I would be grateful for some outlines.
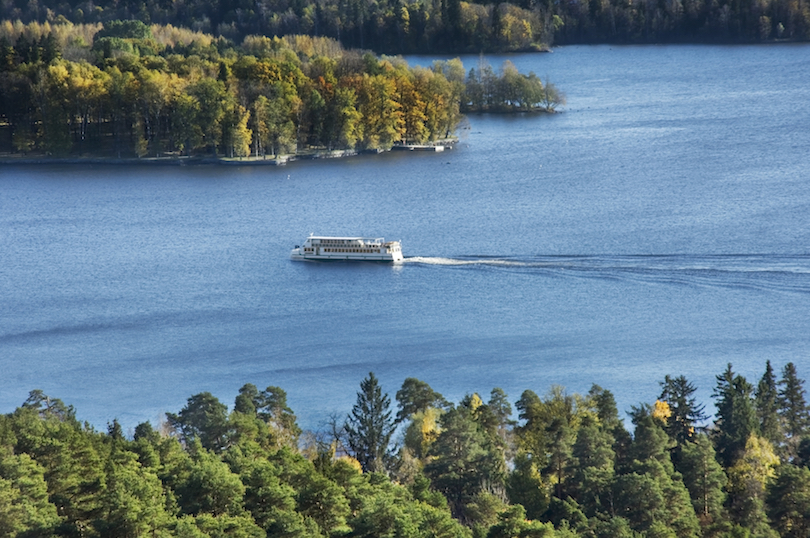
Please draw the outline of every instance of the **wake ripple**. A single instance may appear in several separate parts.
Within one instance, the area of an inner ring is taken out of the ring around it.
[[[810,293],[810,255],[775,255],[759,254],[755,255],[622,255],[502,257],[477,256],[445,257],[406,257],[404,263],[426,266],[440,266],[499,271],[507,271],[551,277],[623,280],[628,281],[696,286],[742,288],[795,293]]]

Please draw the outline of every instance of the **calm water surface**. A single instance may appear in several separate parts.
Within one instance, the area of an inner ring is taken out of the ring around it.
[[[615,392],[621,411],[656,398],[664,374],[687,375],[707,404],[715,378],[729,362],[752,381],[761,376],[767,358],[778,368],[792,360],[806,379],[810,370],[810,45],[749,47],[566,47],[549,54],[488,57],[496,68],[505,58],[556,83],[569,96],[565,114],[533,117],[471,116],[456,150],[441,154],[390,154],[324,162],[302,162],[279,168],[3,167],[0,173],[0,412],[11,412],[35,387],[76,406],[79,418],[101,427],[116,417],[127,427],[181,409],[189,395],[208,390],[229,404],[244,383],[282,386],[303,427],[314,428],[332,412],[348,412],[360,380],[372,369],[392,395],[408,375],[423,379],[452,400],[501,386],[514,402],[526,388],[543,395],[554,383],[584,393],[595,382]],[[370,235],[402,240],[407,263],[396,265],[290,263],[289,250],[309,234]],[[428,65],[433,58],[417,57],[410,62]]]

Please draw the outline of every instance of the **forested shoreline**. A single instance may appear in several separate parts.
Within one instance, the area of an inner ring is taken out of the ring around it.
[[[763,0],[743,2],[736,0],[572,0],[564,2],[517,0],[510,2],[468,2],[460,0],[263,0],[222,0],[216,1],[182,0],[73,0],[69,2],[53,0],[7,0],[0,4],[0,19],[43,22],[103,23],[118,19],[138,20],[145,23],[184,27],[241,42],[248,35],[284,36],[301,34],[335,39],[348,48],[369,49],[386,54],[485,52],[542,50],[554,44],[601,43],[758,43],[782,40],[804,41],[810,38],[810,3],[803,0]]]
[[[336,40],[303,36],[276,38],[249,35],[238,46],[226,39],[178,28],[117,20],[103,24],[0,23],[0,152],[61,156],[150,157],[190,155],[234,158],[274,156],[316,151],[389,149],[396,143],[422,144],[451,137],[464,112],[511,112],[552,111],[565,100],[552,84],[543,82],[534,74],[522,74],[507,61],[498,73],[484,61],[467,73],[459,60],[438,61],[428,68],[412,67],[399,57],[379,57],[369,52],[343,49]]]
[[[584,396],[554,386],[542,397],[527,389],[512,405],[502,389],[493,388],[486,403],[476,392],[453,404],[416,377],[406,379],[392,401],[372,372],[362,381],[352,411],[326,417],[319,431],[301,432],[283,389],[244,384],[230,409],[209,392],[192,395],[179,413],[169,413],[157,428],[145,421],[127,435],[115,419],[103,433],[78,420],[74,408],[35,389],[16,411],[0,416],[0,535],[22,537],[76,536],[285,537],[445,537],[449,538],[566,537],[806,537],[810,531],[810,422],[804,387],[793,362],[785,365],[778,378],[769,361],[756,386],[729,367],[716,376],[714,422],[708,423],[705,407],[694,399],[695,387],[683,376],[664,376],[658,400],[631,408],[632,434],[624,425],[611,392],[596,385]]]

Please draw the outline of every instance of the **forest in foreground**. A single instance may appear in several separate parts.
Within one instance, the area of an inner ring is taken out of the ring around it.
[[[451,137],[464,112],[551,112],[565,99],[550,82],[543,83],[534,73],[522,74],[507,61],[498,72],[482,61],[467,73],[460,60],[438,61],[428,68],[411,67],[400,57],[378,57],[369,52],[343,49],[334,39],[292,35],[282,38],[247,36],[239,46],[226,39],[178,28],[118,20],[100,24],[0,23],[0,152],[62,156],[149,157],[201,155],[236,158],[350,149],[386,150],[396,143],[420,144]]]
[[[40,22],[104,23],[117,19],[138,20],[147,24],[173,25],[224,37],[239,42],[248,35],[285,36],[299,34],[336,39],[348,48],[370,49],[380,53],[395,54],[418,53],[436,54],[542,50],[554,44],[597,43],[757,43],[777,41],[804,41],[810,39],[810,1],[798,0],[514,0],[507,2],[448,0],[54,0],[4,0],[0,5],[0,19]]]
[[[281,388],[243,385],[231,409],[207,392],[193,395],[178,413],[169,413],[157,428],[145,421],[127,435],[115,419],[103,433],[79,421],[73,408],[35,389],[16,411],[0,416],[0,535],[14,537],[338,537],[398,538],[639,537],[810,537],[810,421],[803,382],[792,362],[785,365],[778,379],[769,361],[756,386],[728,367],[715,378],[713,423],[694,397],[695,387],[683,376],[664,376],[658,400],[631,409],[632,433],[624,426],[610,391],[594,385],[585,396],[554,387],[542,397],[527,389],[512,405],[503,390],[494,388],[486,401],[474,393],[453,404],[424,382],[410,377],[395,394],[396,406],[372,372],[362,380],[352,412],[325,417],[321,430],[302,432]]]

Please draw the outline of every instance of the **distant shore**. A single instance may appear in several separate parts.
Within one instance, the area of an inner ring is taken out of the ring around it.
[[[176,156],[148,157],[62,157],[22,155],[15,156],[10,154],[0,155],[0,165],[39,165],[52,164],[75,165],[142,165],[175,166],[217,165],[236,166],[282,166],[294,161],[305,160],[343,158],[365,154],[376,154],[391,151],[421,151],[438,152],[452,149],[459,140],[452,138],[425,144],[398,144],[388,149],[356,150],[321,150],[269,157],[237,157],[231,158],[207,156]]]

